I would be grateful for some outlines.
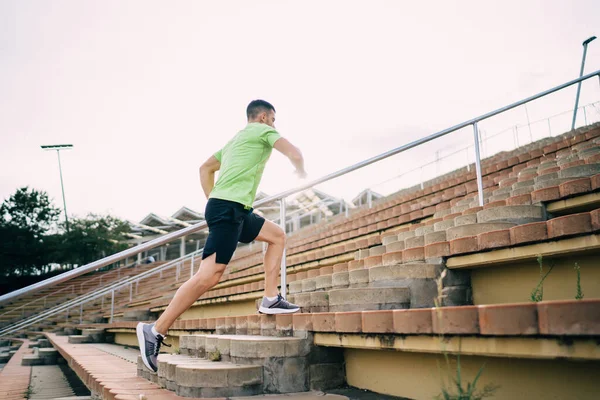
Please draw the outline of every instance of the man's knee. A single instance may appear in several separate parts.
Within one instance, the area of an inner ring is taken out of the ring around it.
[[[286,233],[285,233],[282,228],[278,229],[274,237],[274,244],[280,245],[284,246],[286,242],[287,238]]]

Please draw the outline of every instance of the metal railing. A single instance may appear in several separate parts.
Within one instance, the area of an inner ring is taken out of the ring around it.
[[[285,199],[291,195],[359,169],[426,143],[463,128],[472,126],[474,134],[474,143],[476,155],[476,170],[479,204],[483,206],[483,194],[479,137],[477,127],[479,122],[578,83],[594,77],[600,78],[600,70],[596,71],[508,105],[456,125],[407,144],[388,151],[355,164],[324,176],[318,179],[255,202],[253,207],[258,207],[276,201],[280,201],[280,219],[284,224],[286,219]],[[192,226],[165,235],[145,243],[83,266],[79,268],[1,296],[0,303],[33,291],[58,283],[63,282],[75,277],[157,247],[206,228],[208,224],[204,221]],[[286,282],[285,249],[281,266],[281,294],[285,296]],[[55,312],[65,311],[66,304]],[[94,298],[106,293],[107,289],[98,294]],[[138,277],[133,277],[125,281],[133,281]],[[71,308],[72,302],[67,302]]]
[[[45,308],[47,304],[46,299],[50,296],[54,296],[59,293],[65,290],[70,289],[72,294],[74,294],[74,289],[75,285],[70,285],[60,289],[48,294],[44,296],[33,300],[21,305],[10,309],[10,310],[0,314],[0,318],[1,317],[7,314],[12,314],[16,310],[23,308],[23,311],[20,317],[24,317],[25,311],[24,307],[43,300],[43,308]]]
[[[409,170],[405,170],[401,173],[369,186],[369,189],[379,188],[386,184],[400,179],[420,171],[420,179],[412,181],[424,189],[424,183],[428,180],[438,176],[444,173],[436,169],[435,175],[425,177],[423,172],[425,168],[433,165],[437,168],[439,163],[444,160],[449,159],[461,153],[466,153],[466,158],[467,162],[466,167],[469,173],[471,170],[473,161],[469,157],[469,150],[473,148],[472,144],[460,147],[458,146],[444,149],[450,152],[441,156],[436,152],[436,157],[432,160]],[[525,124],[516,124],[486,136],[481,129],[481,146],[484,157],[488,157],[492,154],[487,154],[486,149],[488,144],[486,143],[509,132],[513,133],[514,149],[518,148],[522,145],[528,144],[519,141],[518,136],[518,129],[529,127],[529,143],[534,142],[531,126],[537,124],[546,123],[548,130],[548,136],[552,138],[552,129],[551,120],[557,117],[572,115],[574,110],[570,109],[550,116],[532,121],[529,121]],[[579,107],[579,111],[583,111],[585,121],[583,125],[588,125],[588,118],[586,108],[590,107],[596,110],[600,104],[600,100]],[[465,166],[460,162],[449,167],[445,170],[454,170]],[[600,109],[598,109],[597,113],[600,118]]]
[[[133,295],[133,285],[137,286],[135,287],[136,295],[140,280],[159,274],[161,278],[164,270],[177,267],[176,280],[179,279],[180,266],[184,263],[191,259],[190,272],[190,278],[193,274],[194,260],[204,249],[200,249],[179,258],[158,266],[134,276],[129,277],[116,282],[112,282],[108,283],[103,287],[87,293],[76,298],[55,306],[36,315],[30,317],[26,320],[18,322],[0,329],[0,337],[7,334],[11,333],[61,313],[66,312],[68,321],[69,315],[69,311],[75,307],[79,307],[80,324],[82,321],[82,309],[84,304],[99,298],[103,300],[106,295],[111,295],[111,308],[109,322],[113,321],[115,302],[115,292],[124,287],[129,286],[130,291],[129,296],[131,302]],[[102,304],[101,309],[105,306]]]

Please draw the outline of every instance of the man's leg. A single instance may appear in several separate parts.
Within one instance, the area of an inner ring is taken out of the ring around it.
[[[203,260],[197,273],[179,288],[167,308],[155,323],[155,330],[165,337],[169,328],[177,318],[191,306],[199,297],[218,283],[227,265],[215,263],[216,253]]]
[[[264,258],[265,280],[265,295],[259,308],[259,313],[270,314],[278,314],[293,313],[299,311],[299,307],[288,302],[280,296],[278,292],[279,274],[284,248],[285,248],[286,236],[283,230],[277,225],[270,221],[265,221],[258,235],[255,240],[268,243],[267,251]]]
[[[197,273],[180,287],[164,312],[155,324],[146,324],[141,322],[135,327],[143,363],[150,369],[156,372],[158,369],[158,363],[157,358],[164,339],[169,328],[178,317],[184,312],[205,292],[217,284],[225,269],[226,264],[216,263],[216,252],[202,261],[199,269]]]
[[[265,220],[264,224],[255,240],[267,243],[268,247],[264,258],[265,280],[265,296],[270,297],[274,297],[278,295],[279,274],[283,253],[285,246],[286,236],[282,229],[271,221]]]

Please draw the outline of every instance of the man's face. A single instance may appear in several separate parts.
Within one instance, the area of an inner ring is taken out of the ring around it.
[[[260,118],[260,122],[268,125],[274,128],[275,128],[275,113],[273,110],[269,110],[269,111],[261,113]]]

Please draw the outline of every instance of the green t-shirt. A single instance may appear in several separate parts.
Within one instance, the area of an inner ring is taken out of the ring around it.
[[[281,137],[275,129],[265,124],[259,123],[249,123],[244,129],[239,132],[220,150],[214,155],[221,164],[218,179],[209,197],[237,202],[249,207],[253,204],[258,186],[260,182],[265,166],[271,154],[274,143]]]

